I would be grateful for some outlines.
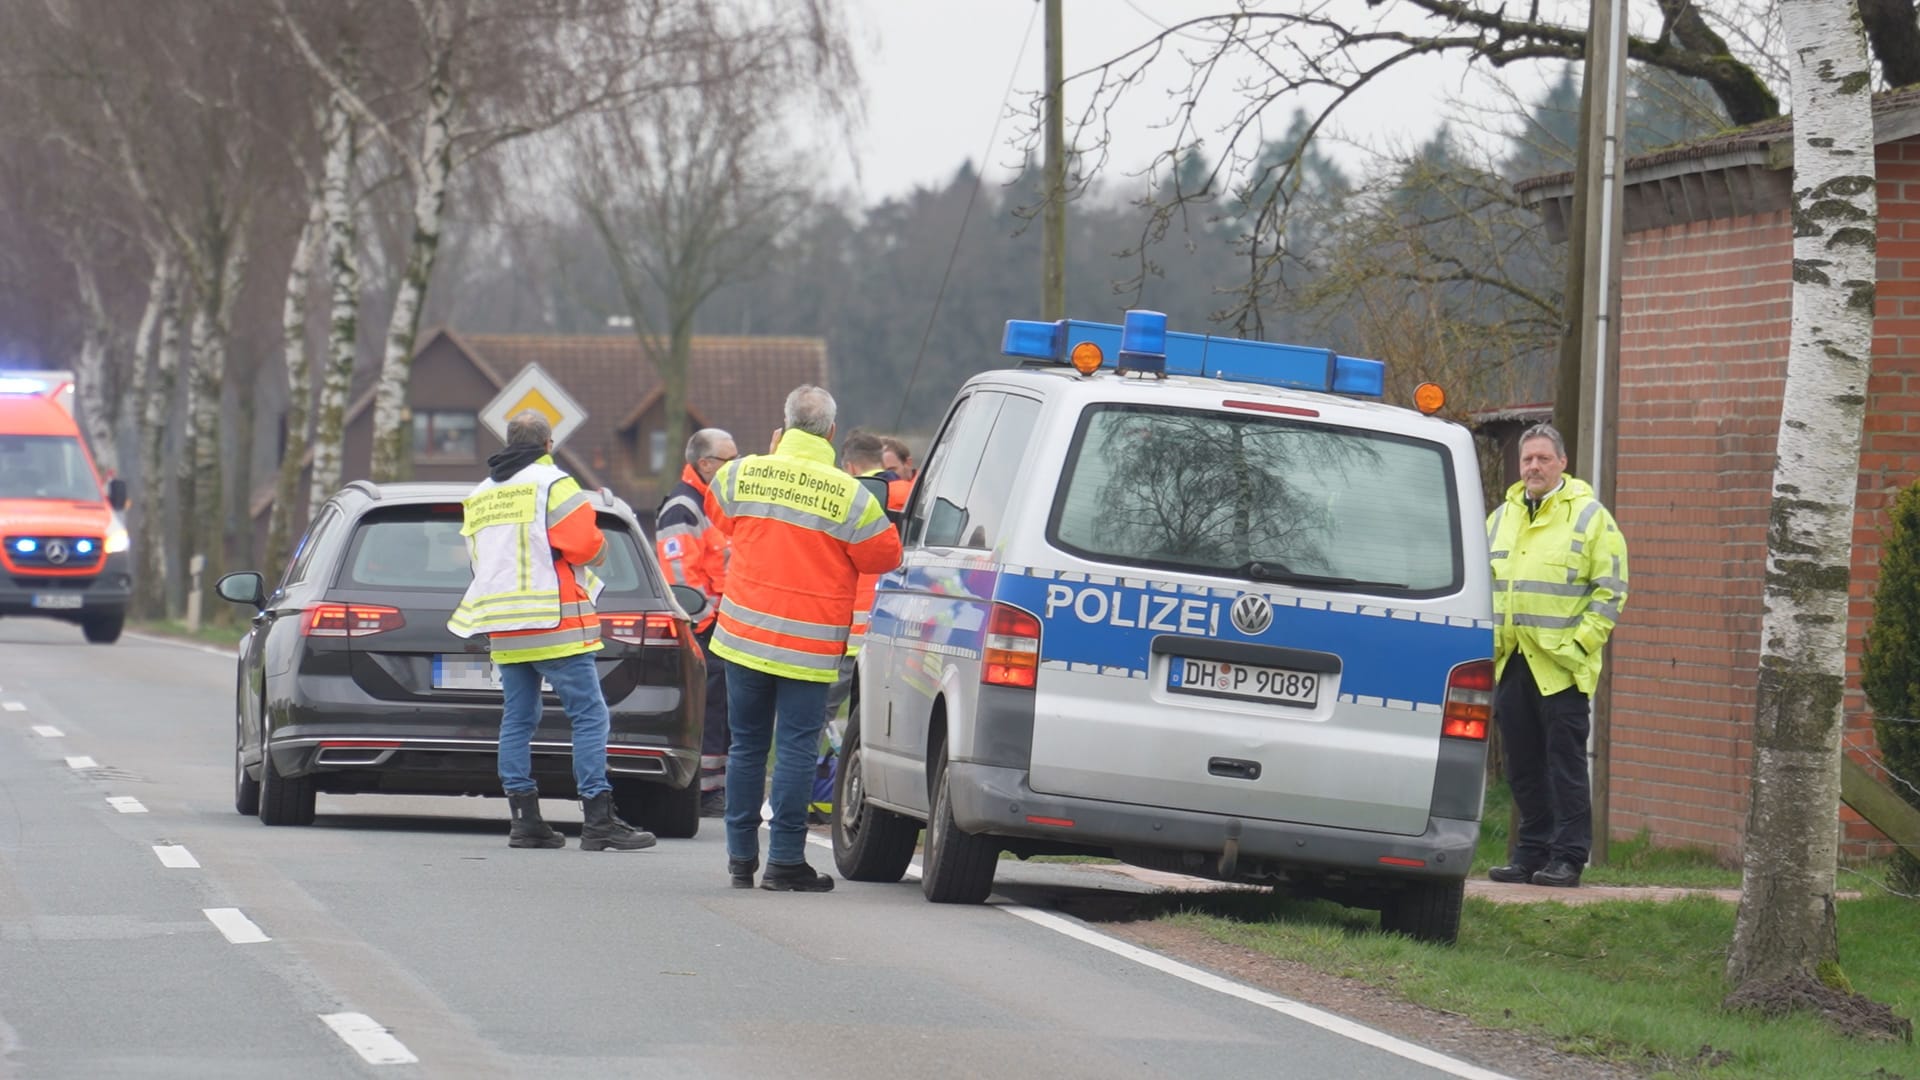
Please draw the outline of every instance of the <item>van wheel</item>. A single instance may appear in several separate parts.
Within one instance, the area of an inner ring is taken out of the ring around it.
[[[82,623],[83,635],[88,642],[96,644],[112,644],[118,641],[122,634],[125,619],[124,612],[110,615],[90,616],[85,618]]]
[[[952,815],[947,751],[943,741],[938,755],[929,820],[927,824],[922,877],[923,892],[928,900],[938,903],[983,903],[990,894],[999,856],[999,845],[990,838],[964,833],[954,822]]]
[[[842,742],[840,769],[835,786],[832,834],[835,865],[842,875],[849,880],[892,883],[901,880],[911,861],[920,829],[914,820],[872,805],[865,799],[865,780],[861,750],[859,717],[851,714]]]
[[[263,739],[260,788],[259,816],[262,823],[271,826],[309,826],[314,821],[316,792],[311,777],[289,779],[279,774]]]
[[[1464,899],[1465,879],[1448,881],[1426,881],[1411,883],[1401,891],[1387,898],[1381,909],[1381,927],[1383,931],[1403,934],[1416,940],[1445,945],[1452,945],[1457,939]]]
[[[700,792],[697,776],[684,788],[676,789],[666,784],[622,778],[611,778],[615,810],[624,821],[652,832],[662,838],[685,839],[695,837],[698,833]]]

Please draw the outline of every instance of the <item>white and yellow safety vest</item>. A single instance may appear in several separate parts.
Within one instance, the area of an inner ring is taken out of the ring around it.
[[[484,480],[465,498],[463,527],[474,577],[447,626],[456,636],[500,635],[493,640],[494,660],[503,663],[550,659],[599,648],[598,620],[593,607],[605,585],[588,566],[571,566],[578,588],[564,590],[576,599],[566,600],[547,530],[586,503],[587,496],[569,475],[545,459],[523,468],[506,481]],[[549,630],[554,638],[532,632]]]

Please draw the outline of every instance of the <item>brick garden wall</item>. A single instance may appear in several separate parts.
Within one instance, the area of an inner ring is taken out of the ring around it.
[[[1630,542],[1633,593],[1613,651],[1612,829],[1617,838],[1646,829],[1658,842],[1707,846],[1735,859],[1743,836],[1774,445],[1784,384],[1791,311],[1791,234],[1786,212],[1709,221],[1630,235],[1624,251],[1616,514]],[[1850,626],[1848,739],[1869,746],[1872,731],[1858,689],[1858,657],[1870,609],[1886,504],[1920,472],[1920,137],[1880,147],[1882,217],[1875,358],[1863,447]],[[1877,834],[1847,812],[1850,855],[1867,854]]]

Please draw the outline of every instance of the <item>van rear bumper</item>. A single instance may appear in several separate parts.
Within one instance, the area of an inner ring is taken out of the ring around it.
[[[1098,847],[1146,849],[1206,855],[1190,873],[1208,877],[1241,876],[1257,862],[1318,872],[1335,871],[1400,878],[1462,879],[1470,873],[1479,832],[1478,821],[1430,817],[1424,834],[1409,836],[1264,820],[1034,793],[1024,770],[957,762],[950,764],[949,789],[954,821],[964,832],[1049,840]],[[1220,856],[1234,852],[1243,874],[1220,875]],[[1034,817],[1072,825],[1035,823]]]

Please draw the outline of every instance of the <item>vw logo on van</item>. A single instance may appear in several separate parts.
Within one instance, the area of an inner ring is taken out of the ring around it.
[[[1271,606],[1264,596],[1253,594],[1244,594],[1236,600],[1231,609],[1231,620],[1236,629],[1249,636],[1257,636],[1269,628],[1272,622]]]
[[[70,550],[66,542],[61,540],[52,540],[45,547],[45,557],[47,562],[53,565],[64,565],[70,559]]]

